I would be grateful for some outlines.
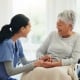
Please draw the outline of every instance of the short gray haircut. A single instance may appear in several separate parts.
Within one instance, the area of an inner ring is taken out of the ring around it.
[[[74,11],[72,10],[65,10],[58,15],[58,20],[61,20],[68,24],[72,24],[70,25],[74,26],[76,19],[76,15]]]

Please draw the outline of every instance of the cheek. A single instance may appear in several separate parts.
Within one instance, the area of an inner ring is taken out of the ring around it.
[[[68,32],[69,30],[69,28],[67,27],[65,27],[65,32]]]
[[[66,26],[65,28],[64,26],[63,31],[66,32],[67,30]]]
[[[28,27],[26,30],[26,33],[29,33],[31,29],[31,28]]]
[[[62,31],[63,34],[66,34],[67,33],[67,29],[65,28],[63,28]]]
[[[31,30],[31,28],[28,28],[27,32],[30,32]]]

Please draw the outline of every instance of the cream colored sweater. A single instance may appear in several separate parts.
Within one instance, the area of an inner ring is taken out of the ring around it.
[[[43,43],[39,49],[38,48],[37,54],[37,58],[38,58],[44,55],[48,54],[52,55],[52,57],[57,59],[60,60],[58,59],[62,60],[62,65],[66,65],[75,64],[78,60],[80,57],[80,35],[77,33],[76,33],[73,35],[67,38],[63,38],[60,36],[59,35],[57,32],[51,32],[49,36],[47,38]]]

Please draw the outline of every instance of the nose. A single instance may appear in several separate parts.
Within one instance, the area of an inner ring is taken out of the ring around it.
[[[61,27],[59,26],[57,26],[57,29],[61,29]]]

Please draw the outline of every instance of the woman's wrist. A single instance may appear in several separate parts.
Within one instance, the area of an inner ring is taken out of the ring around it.
[[[62,66],[62,61],[61,60],[56,62],[54,62],[56,61],[52,62],[52,67],[61,66]]]
[[[43,60],[38,60],[34,62],[34,67],[41,67],[43,63]]]

